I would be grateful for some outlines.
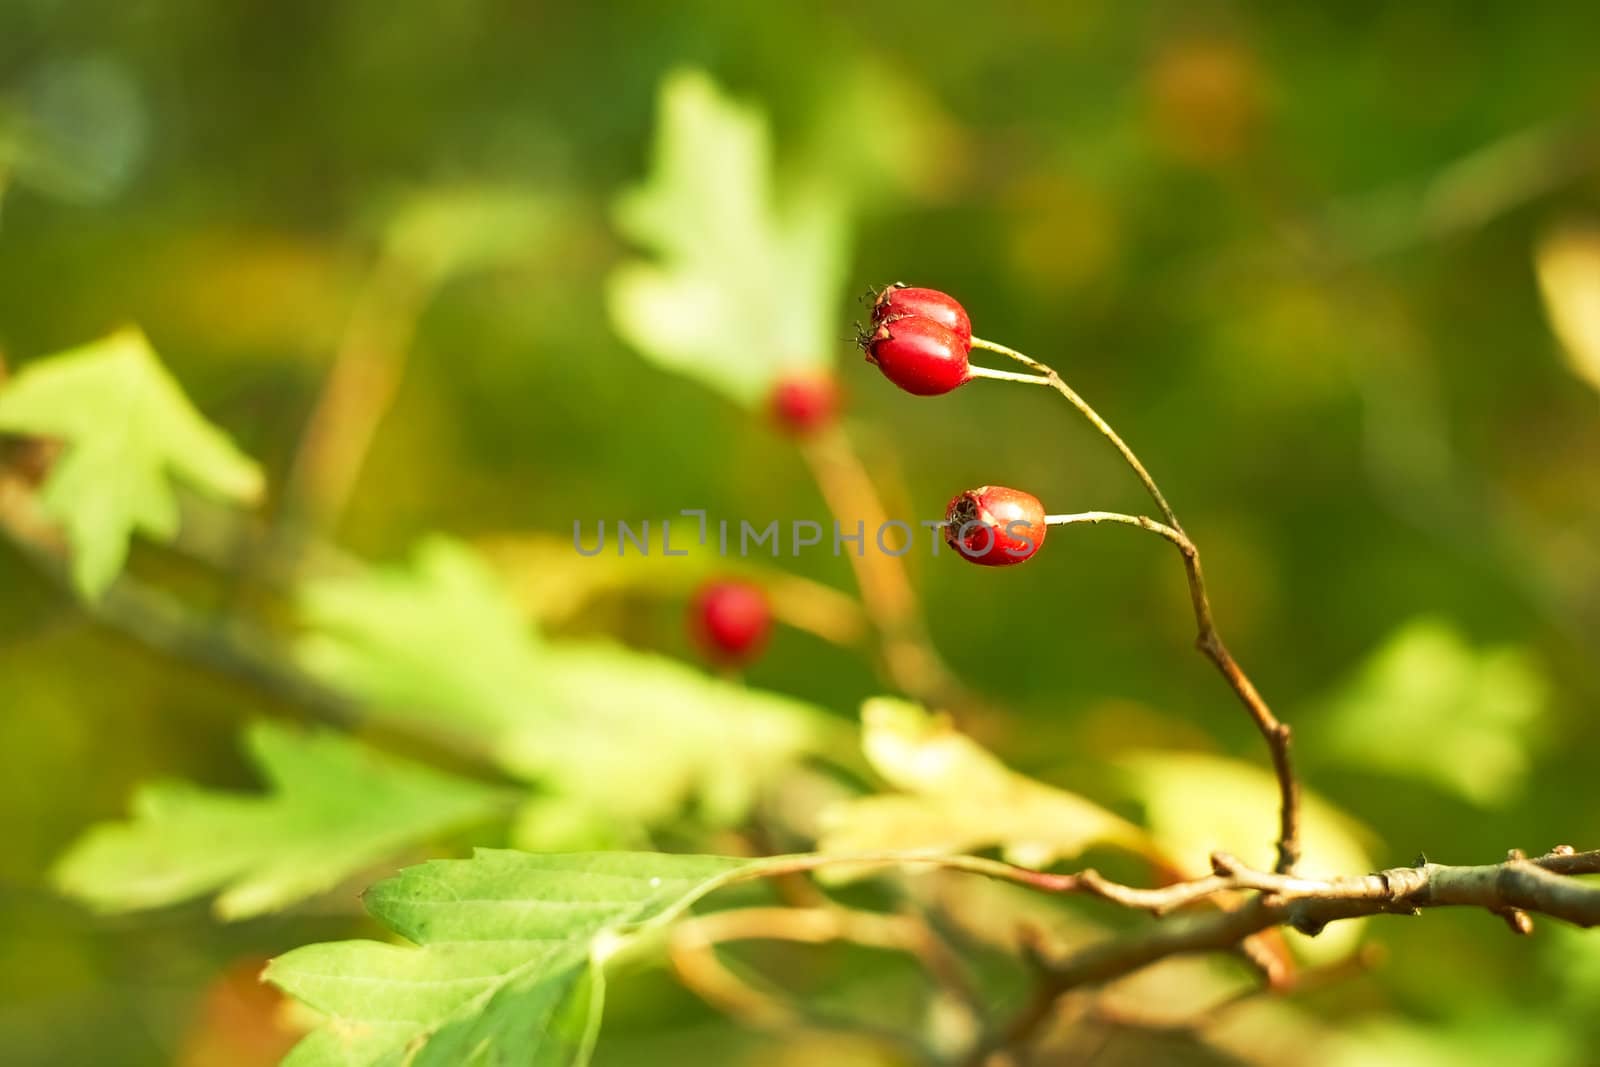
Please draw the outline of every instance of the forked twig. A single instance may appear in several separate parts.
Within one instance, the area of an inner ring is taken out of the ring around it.
[[[1280,794],[1280,823],[1276,871],[1291,874],[1300,857],[1299,818],[1299,787],[1291,762],[1292,729],[1277,719],[1250,679],[1230,654],[1216,626],[1210,604],[1198,550],[1148,470],[1117,432],[1074,390],[1051,367],[1003,345],[973,337],[971,346],[1001,354],[1031,368],[1037,375],[1005,375],[1005,379],[1049,386],[1065,398],[1111,443],[1138,478],[1159,509],[1165,524],[1141,517],[1104,513],[1086,513],[1081,516],[1056,516],[1057,523],[1110,521],[1140,526],[1167,539],[1179,549],[1184,565],[1197,629],[1196,646],[1214,664],[1240,700],[1268,746]],[[993,371],[979,376],[998,377]]]

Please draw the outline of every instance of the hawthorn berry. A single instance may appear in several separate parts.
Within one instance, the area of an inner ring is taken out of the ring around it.
[[[875,325],[905,317],[918,317],[931,319],[955,334],[964,346],[970,349],[972,334],[970,319],[962,305],[948,294],[934,289],[905,286],[897,282],[878,295],[872,310],[872,320]]]
[[[947,393],[968,381],[971,376],[968,359],[969,346],[954,332],[930,318],[919,316],[905,316],[883,321],[861,342],[867,357],[892,382],[908,393],[919,396],[932,396]]]
[[[763,589],[749,582],[735,579],[716,579],[702,585],[691,602],[689,622],[692,635],[709,657],[722,663],[737,664],[752,661],[763,648],[770,632],[772,621],[770,605]]]
[[[944,534],[947,543],[969,561],[986,566],[1002,566],[1020,563],[1032,557],[1042,544],[1048,528],[1044,508],[1036,497],[1019,490],[997,486],[985,486],[958,494],[947,506]]]
[[[840,391],[833,376],[824,372],[802,372],[790,373],[778,382],[771,393],[770,406],[772,416],[781,429],[800,437],[815,432],[832,422],[840,405]]]

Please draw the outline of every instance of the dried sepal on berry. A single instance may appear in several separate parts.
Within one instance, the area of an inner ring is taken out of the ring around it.
[[[938,290],[894,283],[877,295],[872,311],[872,320],[875,325],[905,317],[917,317],[930,319],[949,330],[970,350],[972,335],[970,318],[962,305],[948,294]]]

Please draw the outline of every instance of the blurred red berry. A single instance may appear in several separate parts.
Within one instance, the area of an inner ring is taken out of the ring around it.
[[[751,583],[733,579],[720,579],[705,583],[694,596],[690,611],[690,627],[698,643],[711,658],[726,663],[744,663],[754,659],[763,648],[770,632],[772,620],[770,607],[763,589]]]
[[[795,372],[781,379],[774,388],[769,401],[773,417],[780,427],[791,434],[802,435],[813,433],[832,422],[840,406],[840,394],[835,378],[825,372]]]
[[[970,349],[972,334],[970,319],[962,305],[946,293],[933,289],[903,286],[897,283],[884,290],[878,297],[871,312],[874,325],[904,317],[919,317],[933,320],[956,335],[963,345]]]
[[[947,393],[969,380],[968,348],[955,333],[931,319],[918,316],[906,316],[883,322],[862,342],[867,357],[892,382],[908,393],[919,396],[931,396]]]
[[[1016,489],[996,486],[985,486],[958,494],[947,507],[945,533],[946,542],[969,561],[987,566],[1001,566],[1019,563],[1031,558],[1042,544],[1047,531],[1044,508],[1036,497]]]

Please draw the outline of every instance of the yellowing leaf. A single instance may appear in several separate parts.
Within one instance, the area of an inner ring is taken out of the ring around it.
[[[220,889],[215,911],[225,919],[245,918],[283,907],[331,888],[349,876],[443,832],[492,815],[504,806],[503,794],[485,786],[374,752],[356,742],[328,733],[306,735],[264,723],[249,731],[249,751],[273,790],[260,795],[219,792],[179,782],[147,784],[135,794],[133,821],[95,827],[77,841],[56,866],[55,879],[64,892],[108,912],[169,905]]]
[[[1117,760],[1132,795],[1144,805],[1146,825],[1165,854],[1173,857],[1178,869],[1194,877],[1211,872],[1210,855],[1217,851],[1227,852],[1255,867],[1270,870],[1275,862],[1279,821],[1279,791],[1271,770],[1232,759],[1197,753],[1148,750],[1131,754]],[[1375,837],[1363,825],[1302,787],[1301,833],[1302,857],[1298,870],[1309,877],[1363,874],[1374,869],[1369,846]],[[1361,921],[1334,924],[1312,942],[1298,934],[1291,935],[1307,954],[1326,959],[1349,950],[1360,936]]]
[[[236,448],[223,433],[204,420],[156,358],[142,334],[130,328],[91,344],[33,363],[0,389],[0,431],[64,439],[68,447],[43,488],[43,506],[65,529],[74,553],[72,572],[76,587],[88,598],[98,597],[124,567],[131,536],[138,531],[164,542],[175,535],[180,520],[174,484],[223,500],[255,502],[265,486],[260,468]]]
[[[1144,805],[1147,827],[1184,872],[1196,875],[1209,873],[1211,852],[1226,851],[1248,863],[1269,870],[1275,861],[1280,799],[1275,776],[1265,768],[1227,758],[1198,753],[1145,750],[1117,760],[1134,796]],[[1367,844],[1374,839],[1369,829],[1316,796],[1303,790],[1302,861],[1299,870],[1310,877],[1366,873],[1372,866]]]
[[[1328,724],[1305,749],[1341,765],[1424,780],[1486,808],[1507,801],[1520,789],[1532,765],[1528,743],[1545,708],[1545,682],[1526,655],[1513,647],[1474,651],[1454,628],[1438,620],[1422,619],[1410,623],[1393,635],[1331,700],[1324,720]]]
[[[1036,868],[1076,856],[1096,845],[1111,845],[1150,855],[1154,846],[1137,826],[1082,797],[1019,775],[953,727],[948,720],[903,701],[877,697],[863,705],[863,746],[870,765],[901,793],[848,800],[825,812],[819,852],[842,853],[895,849],[965,852],[998,846],[1009,861]]]
[[[1535,265],[1546,310],[1573,372],[1596,389],[1600,389],[1600,226],[1592,224],[1569,224],[1547,234],[1538,244],[1535,251]]]
[[[779,204],[767,124],[759,111],[732,101],[702,72],[683,71],[670,76],[661,88],[658,132],[649,182],[619,198],[615,212],[619,228],[656,258],[624,264],[609,279],[608,302],[614,325],[623,338],[660,366],[697,379],[746,405],[761,404],[781,371],[828,366],[841,342],[836,306],[847,266],[844,214],[835,198],[814,187]]]

